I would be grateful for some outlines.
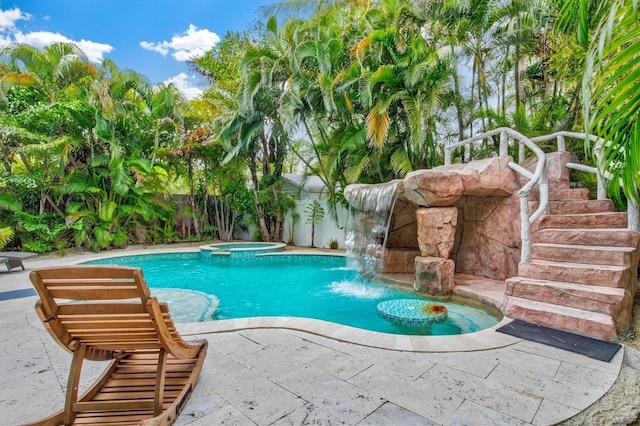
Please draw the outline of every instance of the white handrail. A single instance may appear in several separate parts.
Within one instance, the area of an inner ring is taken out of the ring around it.
[[[464,146],[466,151],[474,143],[496,135],[500,134],[499,156],[508,156],[508,146],[510,138],[519,142],[519,161],[525,160],[525,147],[530,149],[536,156],[538,161],[533,174],[517,164],[510,161],[509,167],[530,180],[519,190],[521,217],[521,262],[527,262],[531,260],[531,244],[530,225],[536,221],[541,215],[547,211],[548,203],[548,187],[546,173],[546,160],[544,152],[530,139],[510,128],[503,127],[481,134],[477,135],[465,140],[447,145],[444,149],[445,157],[445,165],[451,165],[451,154],[454,149]],[[540,193],[540,201],[538,209],[529,217],[528,195],[535,185],[539,185]]]
[[[548,135],[540,136],[531,139],[534,143],[545,142],[555,139],[557,142],[558,151],[562,152],[566,151],[565,138],[569,138],[581,140],[589,140],[595,143],[593,151],[596,156],[596,167],[587,166],[575,163],[566,163],[568,168],[596,174],[597,183],[597,199],[601,200],[607,199],[606,180],[610,180],[611,176],[608,172],[604,171],[603,159],[600,153],[606,144],[604,139],[591,134],[564,131],[560,131]],[[640,208],[635,201],[629,200],[627,206],[628,220],[628,224],[627,228],[636,231],[640,230]]]
[[[601,200],[607,198],[605,182],[602,173],[602,168],[600,152],[604,143],[603,139],[591,134],[589,135],[583,133],[564,131],[560,131],[551,134],[535,137],[530,140],[536,143],[550,141],[554,139],[557,141],[557,148],[558,152],[566,152],[566,147],[565,138],[569,138],[583,140],[589,139],[591,142],[595,142],[594,153],[596,154],[598,163],[596,168],[590,169],[586,169],[583,167],[590,167],[573,163],[568,163],[566,167],[590,173],[595,173],[597,181],[597,199]]]
[[[556,140],[558,152],[566,152],[565,138],[588,140],[595,143],[593,150],[597,158],[597,167],[593,167],[575,163],[566,163],[568,168],[596,174],[597,182],[597,199],[607,199],[605,179],[611,176],[605,176],[602,158],[599,154],[605,145],[605,141],[597,136],[574,132],[562,131],[529,139],[513,129],[503,127],[481,134],[476,135],[463,141],[448,144],[444,147],[445,165],[451,165],[452,150],[461,147],[465,147],[465,154],[463,160],[469,160],[471,145],[500,134],[499,156],[507,156],[510,138],[518,142],[518,163],[523,162],[526,157],[524,149],[529,148],[536,156],[538,160],[535,171],[532,173],[513,161],[508,163],[510,168],[529,180],[519,192],[521,213],[521,262],[528,262],[531,258],[531,243],[530,226],[543,214],[547,212],[549,199],[545,154],[537,144],[541,142]],[[628,229],[640,230],[640,206],[631,199],[628,203]],[[529,217],[529,210],[528,195],[537,183],[540,190],[540,201],[538,209]]]

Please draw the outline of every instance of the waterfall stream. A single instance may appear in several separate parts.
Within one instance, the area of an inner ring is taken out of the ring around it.
[[[373,279],[384,270],[384,253],[391,214],[395,203],[396,195],[396,189],[400,181],[396,180],[390,182],[374,185],[349,185],[345,191],[345,195],[350,205],[350,213],[347,220],[345,238],[346,253],[348,266],[359,271],[360,275],[367,279]]]

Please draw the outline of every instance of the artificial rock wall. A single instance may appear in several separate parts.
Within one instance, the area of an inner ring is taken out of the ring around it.
[[[397,186],[398,199],[391,218],[390,232],[387,241],[386,266],[385,273],[416,273],[416,290],[435,295],[449,295],[453,288],[453,272],[466,273],[497,279],[504,279],[516,275],[520,254],[520,210],[517,192],[521,186],[517,176],[507,165],[512,157],[496,157],[465,164],[457,164],[412,172]]]

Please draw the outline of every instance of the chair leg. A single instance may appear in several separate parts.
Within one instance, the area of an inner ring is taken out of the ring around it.
[[[23,264],[22,260],[19,259],[9,258],[9,260],[7,264],[8,269],[9,267],[10,272],[14,269],[19,268],[19,267],[23,269],[21,270],[25,270],[24,264]]]
[[[65,405],[64,418],[64,424],[68,425],[73,423],[75,420],[75,413],[74,406],[78,400],[79,380],[80,382],[81,371],[86,352],[86,345],[80,345],[78,349],[74,351],[68,380]]]
[[[167,360],[167,353],[165,349],[161,348],[158,356],[158,360],[156,377],[156,381],[154,397],[154,417],[160,415],[163,411],[164,396],[165,384],[166,368]]]

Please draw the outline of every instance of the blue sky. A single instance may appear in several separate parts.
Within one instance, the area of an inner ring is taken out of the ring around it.
[[[197,76],[191,75],[184,61],[209,49],[229,31],[241,31],[248,28],[252,22],[263,19],[259,6],[271,4],[277,0],[0,0],[0,45],[15,42],[27,43],[39,48],[54,41],[70,41],[79,45],[95,63],[107,58],[111,59],[122,69],[129,68],[146,75],[153,83],[172,82],[190,97],[197,95],[203,82]]]

